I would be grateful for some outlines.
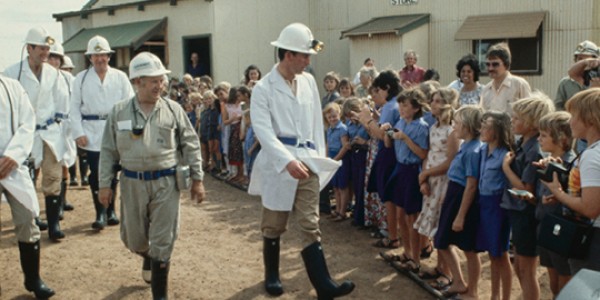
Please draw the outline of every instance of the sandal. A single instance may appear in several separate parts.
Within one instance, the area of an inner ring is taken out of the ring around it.
[[[444,275],[438,268],[434,268],[432,273],[431,270],[425,271],[420,272],[418,276],[423,280],[433,280],[437,279],[443,275]]]
[[[331,220],[335,222],[340,222],[344,221],[348,219],[348,218],[349,217],[344,214],[337,214],[339,215]]]
[[[463,294],[467,292],[468,290],[466,289],[462,291],[450,291],[448,285],[448,289],[442,291],[441,293],[443,297],[449,299],[453,299],[460,294]]]
[[[409,259],[406,263],[397,262],[395,261],[391,263],[392,267],[393,267],[398,271],[404,273],[409,272],[413,273],[418,274],[418,273],[420,269],[420,265],[416,264],[416,263],[413,259]]]
[[[433,251],[433,248],[431,242],[429,242],[429,244],[421,250],[420,257],[422,259],[426,259],[430,257]]]
[[[430,283],[431,286],[436,289],[440,291],[443,291],[448,289],[453,282],[452,278],[451,280],[446,274],[440,273],[440,275],[437,280],[434,281]]]
[[[377,230],[370,233],[370,235],[372,238],[381,239],[385,238],[386,236],[382,234],[380,230],[378,228]]]
[[[406,253],[404,253],[400,255],[393,254],[389,254],[384,252],[380,252],[379,254],[386,262],[390,263],[395,261],[398,262],[405,263],[410,260],[410,257],[407,256]]]
[[[399,239],[395,239],[391,240],[388,238],[382,238],[373,244],[374,247],[382,248],[395,249],[399,248]]]
[[[336,211],[332,211],[328,217],[330,219],[334,219],[340,216],[340,214]]]

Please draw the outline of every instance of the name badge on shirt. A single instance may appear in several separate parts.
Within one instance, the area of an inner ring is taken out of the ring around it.
[[[119,131],[132,130],[132,121],[130,120],[126,120],[122,121],[118,121],[117,124],[117,128]]]

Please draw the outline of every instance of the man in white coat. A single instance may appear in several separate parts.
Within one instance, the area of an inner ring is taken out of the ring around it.
[[[25,279],[25,286],[28,291],[34,292],[37,298],[45,299],[53,296],[55,292],[45,285],[39,274],[40,266],[40,231],[35,221],[35,217],[39,214],[39,206],[36,192],[29,174],[27,165],[22,164],[28,157],[33,145],[35,124],[35,115],[25,91],[17,81],[0,75],[0,193],[5,195],[11,210],[15,227],[15,233],[18,240],[21,264]]]
[[[90,170],[89,182],[97,217],[92,224],[92,229],[101,230],[107,225],[118,225],[120,220],[116,217],[114,200],[106,209],[99,201],[98,195],[99,187],[99,160],[102,138],[107,118],[114,105],[121,100],[129,99],[134,96],[134,91],[125,72],[109,67],[110,55],[114,53],[105,37],[95,36],[89,40],[85,55],[90,59],[92,66],[76,75],[71,96],[71,111],[72,133],[78,147],[86,151],[86,155]],[[116,178],[113,184],[113,192],[116,187]]]
[[[50,239],[54,241],[64,238],[64,233],[60,230],[59,219],[59,211],[62,205],[60,199],[60,184],[62,177],[62,168],[61,164],[65,151],[65,145],[60,126],[56,121],[57,105],[68,101],[68,93],[66,85],[62,84],[59,71],[47,63],[50,48],[54,43],[54,39],[42,28],[32,28],[28,33],[25,40],[28,56],[23,60],[5,69],[5,75],[20,82],[28,95],[35,114],[35,131],[34,142],[31,154],[36,169],[41,168],[42,176],[42,190],[45,197],[46,213],[49,227],[48,231]]]
[[[339,166],[338,162],[326,158],[323,123],[320,100],[316,83],[312,75],[302,71],[310,64],[310,56],[322,48],[322,43],[314,39],[309,28],[299,23],[293,23],[284,28],[276,41],[270,43],[277,48],[279,63],[254,87],[250,111],[254,129],[262,147],[255,162],[249,189],[250,194],[261,195],[263,204],[261,229],[264,240],[263,255],[265,270],[265,290],[272,295],[281,295],[283,291],[279,276],[280,235],[286,231],[290,212],[294,211],[296,219],[301,229],[305,247],[302,251],[302,255],[310,281],[315,288],[319,299],[330,299],[348,294],[354,289],[354,284],[348,280],[338,286],[330,277],[320,243],[321,234],[319,227],[319,191],[331,178]]]

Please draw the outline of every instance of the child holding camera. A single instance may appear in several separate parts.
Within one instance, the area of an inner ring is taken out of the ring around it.
[[[396,214],[403,240],[404,251],[407,258],[405,263],[396,261],[392,262],[395,267],[418,273],[420,269],[420,234],[413,226],[422,208],[422,195],[419,188],[419,174],[423,160],[427,155],[429,147],[429,126],[422,118],[424,110],[428,110],[427,98],[419,89],[412,89],[401,92],[398,96],[400,119],[391,131],[391,124],[383,124],[382,126],[387,132],[384,141],[386,147],[391,147],[393,142],[396,160],[396,166],[388,181],[390,184],[386,185],[384,199],[392,199],[395,209],[387,212]]]
[[[510,299],[512,280],[512,272],[508,255],[510,228],[507,212],[501,205],[503,196],[508,184],[507,179],[502,170],[502,164],[507,153],[512,150],[513,140],[511,129],[511,118],[507,113],[495,111],[487,111],[482,118],[480,140],[485,143],[481,150],[480,179],[478,184],[480,216],[477,234],[477,250],[487,251],[491,264],[491,299]]]
[[[531,164],[542,158],[537,138],[539,134],[539,120],[544,116],[554,111],[554,104],[548,97],[540,93],[534,93],[531,97],[518,100],[512,104],[512,127],[514,135],[521,135],[521,139],[517,142],[515,151],[508,152],[505,157],[502,168],[509,182],[509,186],[514,190],[523,190],[533,194],[535,192],[538,179],[535,166]],[[540,288],[536,277],[537,257],[537,221],[535,217],[535,200],[526,201],[511,195],[506,191],[501,206],[508,210],[510,224],[512,228],[512,239],[516,254],[515,257],[514,268],[520,283],[524,299],[540,299]]]
[[[571,118],[569,113],[563,111],[552,113],[542,118],[539,123],[540,134],[538,140],[542,151],[549,153],[550,156],[535,165],[542,168],[537,172],[552,171],[551,169],[543,168],[550,161],[555,161],[564,165],[572,163],[575,158],[575,154],[572,148],[573,140],[569,123]],[[555,298],[560,291],[571,278],[571,274],[567,258],[547,249],[539,246],[540,264],[546,267],[548,272],[550,288]],[[547,214],[552,213],[561,214],[561,207],[557,202],[543,203],[542,198],[552,194],[544,185],[538,185],[536,196],[538,200],[536,211],[536,218],[539,222]],[[554,174],[547,174],[551,179]]]

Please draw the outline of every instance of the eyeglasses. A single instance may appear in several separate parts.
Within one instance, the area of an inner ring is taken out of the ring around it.
[[[496,68],[500,66],[500,62],[487,62],[485,63],[488,68],[491,67],[492,67]]]

